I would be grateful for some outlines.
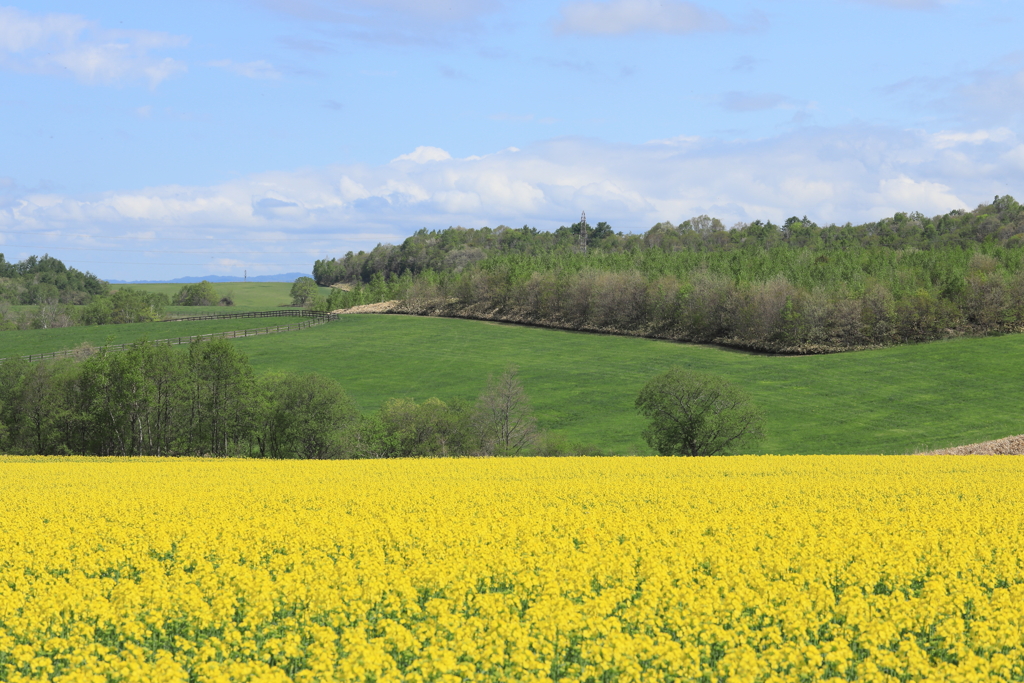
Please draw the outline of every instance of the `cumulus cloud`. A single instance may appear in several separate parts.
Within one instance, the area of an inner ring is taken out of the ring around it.
[[[683,34],[704,31],[728,30],[735,27],[724,15],[684,0],[577,0],[562,6],[561,20],[557,25],[557,31],[568,33],[611,35],[644,32]]]
[[[281,74],[269,62],[262,60],[240,63],[229,59],[212,61],[207,64],[212,67],[220,68],[244,77],[254,79],[275,79],[280,78]]]
[[[145,80],[153,87],[170,76],[187,70],[184,63],[170,57],[162,57],[153,53],[167,49],[184,47],[188,42],[188,38],[157,32],[136,30],[132,31],[103,29],[96,23],[77,15],[65,14],[30,14],[12,7],[0,7],[0,67],[19,72],[58,75],[68,74],[85,83],[113,84],[126,81]]]
[[[299,218],[304,217],[305,213],[298,203],[279,199],[272,197],[265,197],[258,200],[254,198],[253,203],[253,215],[271,219],[288,218]]]
[[[401,155],[392,161],[392,163],[396,162],[409,161],[420,164],[426,163],[432,161],[443,161],[451,159],[451,155],[446,151],[437,147],[421,146],[415,149],[412,153]]]
[[[976,145],[988,142],[1002,143],[1014,139],[1015,135],[1010,129],[1003,127],[990,130],[962,131],[944,131],[931,135],[932,142],[938,149],[944,149],[967,143]]]
[[[806,214],[820,223],[876,220],[899,211],[919,211],[931,215],[969,207],[1024,186],[1024,142],[1008,130],[926,132],[879,127],[851,126],[832,129],[801,129],[763,140],[735,142],[687,136],[641,144],[616,144],[581,138],[562,138],[476,157],[456,158],[441,148],[423,146],[378,166],[349,165],[259,174],[208,187],[166,186],[80,198],[17,188],[11,180],[0,182],[0,230],[37,231],[60,240],[67,233],[89,233],[101,244],[103,235],[146,232],[161,236],[232,239],[234,245],[217,255],[240,259],[231,249],[251,249],[260,235],[303,235],[309,259],[401,240],[420,227],[523,225],[552,229],[575,222],[581,210],[622,230],[643,230],[664,219],[676,222],[705,213],[730,223]],[[269,247],[267,255],[250,257],[249,263],[281,261]]]
[[[77,198],[18,185],[13,179],[0,179],[0,234],[35,232],[32,244],[91,268],[82,255],[104,262],[132,263],[104,269],[123,280],[182,275],[180,264],[197,261],[197,252],[175,257],[175,250],[198,244],[204,258],[239,261],[252,273],[294,271],[305,263],[386,242],[397,244],[421,227],[521,225],[550,229],[576,221],[583,209],[592,220],[605,220],[619,230],[640,231],[662,220],[679,221],[705,213],[730,223],[806,214],[819,223],[875,220],[902,211],[920,211],[929,215],[970,208],[997,195],[1020,194],[1024,181],[1024,141],[1012,132],[996,129],[930,132],[882,127],[851,126],[794,130],[768,139],[735,141],[685,136],[639,144],[617,144],[584,138],[559,138],[477,157],[457,158],[438,147],[424,146],[377,166],[349,165],[257,174],[210,186],[158,186]],[[144,243],[110,239],[128,234],[146,234]],[[147,252],[129,256],[118,252],[143,243]],[[89,246],[90,251],[62,254],[61,248]],[[190,274],[213,273],[211,260]],[[27,257],[6,246],[8,259]],[[102,257],[104,246],[115,251]]]

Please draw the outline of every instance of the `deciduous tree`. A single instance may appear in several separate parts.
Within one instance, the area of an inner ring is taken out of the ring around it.
[[[305,306],[316,295],[318,290],[316,283],[312,278],[303,276],[296,279],[291,288],[290,293],[293,305],[300,306]]]
[[[519,379],[517,366],[511,364],[496,378],[491,378],[484,393],[479,397],[476,408],[477,422],[485,452],[496,455],[518,455],[532,445],[537,434],[537,426],[524,389]]]
[[[715,375],[676,368],[649,380],[636,399],[636,409],[650,421],[643,435],[648,444],[660,455],[707,456],[729,452],[742,445],[750,444],[763,436],[764,415],[751,402],[744,392]]]

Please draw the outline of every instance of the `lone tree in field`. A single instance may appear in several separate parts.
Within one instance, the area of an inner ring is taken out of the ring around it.
[[[296,279],[291,288],[290,295],[292,298],[292,304],[296,306],[304,306],[311,301],[318,291],[316,283],[311,277],[303,276]]]
[[[537,427],[525,392],[518,378],[518,368],[511,363],[497,379],[489,378],[487,388],[477,401],[476,410],[477,422],[484,450],[490,454],[514,456],[531,446],[537,434]]]
[[[209,281],[204,280],[198,283],[184,285],[174,297],[173,302],[176,305],[191,306],[210,306],[218,304],[218,296],[213,286]]]
[[[644,386],[636,400],[636,409],[651,421],[643,434],[645,441],[661,455],[708,456],[723,453],[763,438],[763,413],[754,406],[743,392],[718,376],[675,368],[668,372],[653,378]]]

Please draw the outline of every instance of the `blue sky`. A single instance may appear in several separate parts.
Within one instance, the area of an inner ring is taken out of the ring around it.
[[[706,213],[734,223],[807,215],[819,223],[874,220],[901,210],[937,214],[1011,194],[1024,200],[1024,86],[1024,5],[1008,0],[786,0],[695,2],[676,0],[581,0],[515,3],[504,0],[180,0],[174,3],[40,1],[0,7],[0,247],[9,261],[45,252],[106,278],[133,279],[309,270],[314,259],[401,240],[421,227],[525,225],[549,230],[587,216],[629,232]]]

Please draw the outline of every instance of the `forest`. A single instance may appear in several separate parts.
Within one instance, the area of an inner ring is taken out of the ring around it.
[[[316,262],[313,271],[319,285],[347,283],[347,291],[338,290],[319,306],[335,308],[400,299],[399,312],[504,320],[566,328],[720,344],[771,352],[802,353],[832,352],[959,336],[1020,331],[1024,326],[1024,210],[1012,197],[1002,196],[970,212],[954,211],[937,217],[900,213],[875,223],[819,226],[795,215],[780,225],[758,221],[726,228],[720,220],[701,215],[677,225],[661,222],[642,234],[619,234],[604,222],[590,228],[577,224],[548,233],[522,228],[420,230],[400,245],[378,245],[375,249]]]
[[[89,273],[84,273],[49,255],[29,257],[17,263],[9,263],[0,253],[0,331],[19,329],[46,329],[85,325],[116,324],[162,320],[165,306],[173,303],[167,295],[125,287],[111,291],[110,284]],[[217,294],[210,282],[183,285],[173,300],[174,305],[233,305],[231,293]]]
[[[0,300],[5,300],[12,304],[29,305],[51,301],[67,304],[86,304],[92,296],[106,294],[109,284],[90,273],[67,267],[58,259],[46,255],[42,257],[32,256],[18,263],[9,263],[0,252]]]
[[[227,340],[193,342],[186,353],[141,340],[121,353],[83,346],[69,359],[32,363],[16,358],[0,363],[0,454],[45,454],[263,457],[268,458],[378,458],[488,455],[561,454],[568,446],[539,432],[514,366],[490,380],[476,402],[390,399],[375,413],[362,415],[338,382],[315,373],[254,373],[248,358]]]

